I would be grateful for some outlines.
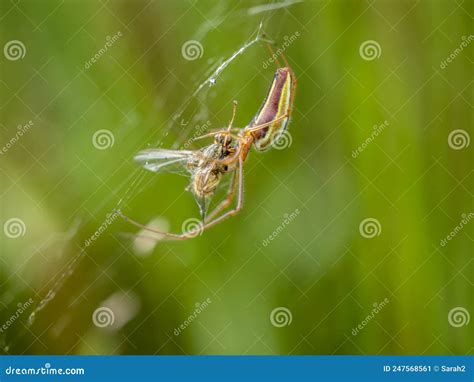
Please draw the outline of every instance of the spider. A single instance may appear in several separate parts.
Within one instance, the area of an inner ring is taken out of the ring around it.
[[[187,190],[192,192],[200,209],[201,219],[197,228],[187,229],[180,233],[163,232],[146,226],[124,215],[120,211],[116,211],[120,216],[130,223],[145,230],[162,235],[166,238],[176,240],[185,240],[196,236],[209,228],[238,213],[243,207],[244,173],[244,164],[252,147],[259,151],[266,151],[282,136],[288,125],[296,87],[296,77],[287,63],[287,66],[277,69],[273,81],[266,97],[260,109],[247,127],[243,128],[234,128],[233,124],[237,108],[237,101],[233,103],[232,116],[227,128],[211,132],[195,138],[195,140],[211,137],[215,138],[213,143],[199,150],[183,150],[149,149],[139,152],[134,158],[146,169],[153,172],[158,172],[172,165],[178,165],[185,168],[189,174],[191,179]],[[231,179],[226,198],[217,205],[212,212],[207,213],[210,202],[224,174],[231,174]],[[236,205],[231,209],[223,212],[230,207],[236,197]]]

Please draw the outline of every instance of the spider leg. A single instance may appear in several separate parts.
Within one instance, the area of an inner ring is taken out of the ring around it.
[[[213,136],[220,134],[226,135],[232,137],[233,139],[237,139],[238,137],[232,134],[231,135],[231,130],[236,130],[236,128],[232,128],[233,123],[236,115],[237,107],[237,101],[235,100],[234,99],[233,104],[232,116],[227,128],[227,129],[216,130],[202,135],[193,139],[193,141],[199,140],[205,138]]]
[[[238,181],[238,185],[237,190],[238,190],[237,197],[237,203],[234,209],[226,212],[218,217],[206,222],[202,228],[201,232],[217,224],[230,217],[235,215],[242,209],[243,205],[243,189],[244,185],[243,178],[243,161],[242,157],[239,157]]]
[[[277,45],[276,42],[268,40],[266,42],[265,40],[268,49],[270,53],[270,57],[276,57],[275,60],[276,65],[277,63],[277,67],[281,67],[280,60],[279,62],[278,56],[274,55],[274,51],[272,46],[276,46]],[[285,57],[283,58],[284,60],[287,67],[288,65],[288,64]],[[282,52],[281,54],[283,54]]]
[[[195,237],[200,234],[205,230],[238,213],[241,209],[243,205],[243,161],[241,157],[239,158],[238,187],[232,187],[238,190],[237,204],[235,208],[212,220],[206,222],[198,229],[184,232],[180,234],[165,232],[150,228],[128,217],[118,210],[114,211],[127,222],[135,226],[147,231],[162,235],[171,240],[186,240]],[[219,206],[211,213],[213,217],[223,209]],[[225,202],[230,198],[229,205],[234,196],[229,195]],[[235,194],[235,189],[231,193]],[[218,207],[220,209],[216,211]]]
[[[236,139],[239,143],[237,150],[231,155],[225,158],[221,159],[217,159],[206,157],[204,157],[208,160],[221,165],[229,164],[234,163],[237,161],[241,153],[243,144],[242,141],[242,137],[236,137]]]
[[[237,175],[238,175],[237,171],[234,171],[232,177],[231,181],[226,198],[217,205],[213,211],[206,216],[205,222],[209,221],[211,220],[223,210],[227,208],[232,202],[235,196],[237,189]]]
[[[259,125],[257,125],[250,127],[246,127],[244,130],[245,133],[251,133],[257,131],[270,125],[276,122],[283,120],[289,116],[289,112],[286,112],[286,113],[279,117],[272,120]]]
[[[227,129],[223,130],[219,130],[213,131],[197,137],[192,139],[194,140],[193,141],[199,140],[205,138],[217,135],[219,134],[231,136],[233,139],[237,139],[238,138],[237,136],[230,133],[230,129]]]
[[[235,99],[233,102],[233,108],[231,120],[230,120],[227,131],[230,131],[232,127],[235,118],[237,107],[237,102]]]
[[[247,127],[243,130],[247,133],[250,132],[253,132],[266,127],[276,122],[278,122],[288,117],[289,113],[288,112],[283,115],[270,121],[263,123],[264,124],[256,125],[251,127]],[[240,131],[243,129],[239,128],[233,128],[229,130],[219,130],[213,131],[195,138],[192,140],[199,140],[207,137],[214,136],[220,134],[227,134],[236,140],[241,139],[241,137],[230,134],[229,131],[234,130]]]
[[[180,234],[175,234],[166,232],[151,228],[132,219],[122,213],[121,211],[115,210],[115,214],[116,213],[123,219],[129,223],[137,227],[150,232],[164,236],[166,238],[173,240],[185,240],[195,236],[195,232],[190,232],[192,233],[187,232]]]

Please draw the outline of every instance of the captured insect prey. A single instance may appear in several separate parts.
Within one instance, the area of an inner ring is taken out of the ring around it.
[[[198,150],[182,150],[148,149],[137,153],[134,159],[146,169],[153,172],[169,171],[177,167],[185,169],[190,178],[190,182],[187,188],[193,195],[199,207],[201,221],[200,232],[217,224],[225,219],[238,213],[243,208],[243,176],[244,172],[243,165],[252,146],[258,151],[267,151],[281,137],[288,125],[296,87],[296,77],[288,65],[277,70],[267,95],[261,107],[249,125],[244,128],[234,128],[233,124],[238,104],[234,100],[232,116],[227,128],[202,135],[193,140],[214,137],[213,143]],[[196,236],[195,231],[187,231],[180,233],[174,233],[162,232],[145,226],[118,212],[126,220],[136,226],[152,232],[160,234],[169,239],[184,240]],[[230,183],[226,198],[219,203],[211,212],[208,211],[212,198],[224,176],[230,176]],[[235,206],[228,210],[235,198]]]

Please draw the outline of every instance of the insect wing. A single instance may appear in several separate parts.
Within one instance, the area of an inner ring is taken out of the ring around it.
[[[139,152],[135,155],[134,160],[142,164],[142,167],[153,172],[173,172],[183,174],[183,172],[188,175],[187,165],[190,160],[194,157],[195,153],[189,150],[177,150],[155,149],[148,149]]]

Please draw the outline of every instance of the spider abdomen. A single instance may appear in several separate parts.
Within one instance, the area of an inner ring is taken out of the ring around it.
[[[278,140],[285,130],[289,121],[289,114],[293,97],[294,79],[292,71],[288,68],[279,68],[276,72],[270,89],[260,109],[248,127],[249,129],[273,121],[275,121],[267,126],[252,132],[254,143],[254,147],[259,151],[264,151],[270,148],[272,144]]]

